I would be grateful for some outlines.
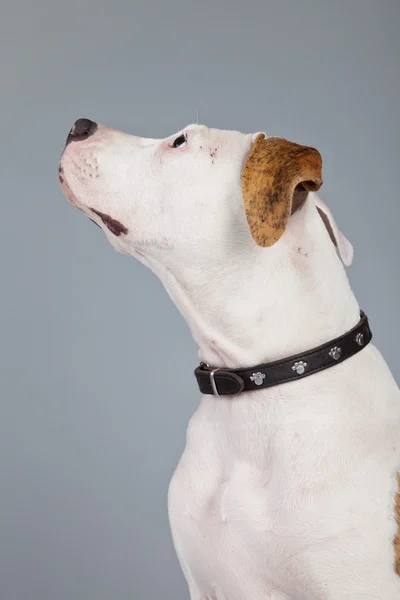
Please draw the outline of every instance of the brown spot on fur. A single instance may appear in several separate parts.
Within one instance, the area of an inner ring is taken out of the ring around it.
[[[396,496],[395,505],[395,515],[398,527],[397,534],[394,541],[395,565],[395,569],[396,573],[400,576],[400,473],[398,476],[398,491]]]
[[[128,234],[128,229],[118,221],[110,217],[110,216],[95,209],[91,208],[92,212],[101,218],[102,221],[107,227],[114,235],[119,236],[122,234]]]
[[[322,184],[321,172],[322,168],[322,160],[318,151],[313,148],[299,145],[281,138],[267,138],[261,133],[255,141],[244,166],[242,177],[242,185],[244,204],[247,219],[252,236],[259,246],[269,246],[278,241],[285,229],[290,215],[301,207],[306,199],[309,191],[317,191]]]

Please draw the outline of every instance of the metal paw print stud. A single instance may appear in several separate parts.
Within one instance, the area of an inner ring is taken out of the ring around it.
[[[334,360],[338,360],[340,359],[342,350],[339,347],[335,346],[330,350],[329,354]]]
[[[307,366],[307,362],[302,361],[298,361],[297,363],[296,361],[292,367],[292,370],[296,372],[299,375],[301,375],[305,373]]]
[[[358,333],[355,338],[356,343],[360,346],[362,346],[364,343],[364,335],[362,333]]]
[[[251,382],[252,381],[258,386],[262,385],[264,380],[266,376],[264,373],[260,372],[256,372],[255,374],[254,372],[250,378]]]

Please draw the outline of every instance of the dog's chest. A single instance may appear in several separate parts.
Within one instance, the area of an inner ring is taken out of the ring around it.
[[[199,599],[227,600],[231,598],[234,600],[240,589],[235,584],[235,590],[230,589],[232,582],[231,571],[234,570],[241,580],[247,583],[246,593],[255,598],[263,596],[265,582],[259,572],[260,553],[276,527],[274,521],[276,508],[271,505],[267,490],[265,477],[255,469],[242,464],[236,464],[228,474],[219,469],[197,472],[190,460],[187,467],[192,471],[190,475],[178,469],[171,483],[169,493],[170,520],[176,549],[187,578],[199,591]]]
[[[295,410],[291,401],[270,407],[250,422],[232,419],[228,425],[219,421],[214,412],[210,420],[201,410],[189,428],[187,446],[170,485],[169,496],[169,514],[175,546],[188,580],[192,579],[206,598],[214,598],[209,587],[213,584],[230,599],[262,598],[273,589],[273,582],[279,580],[281,592],[287,593],[295,581],[302,581],[310,556],[322,580],[331,570],[331,555],[339,556],[343,544],[364,536],[368,530],[375,544],[376,559],[389,547],[394,534],[393,512],[390,507],[393,500],[393,474],[399,463],[399,409],[393,408],[393,419],[388,419],[388,409],[398,405],[398,394],[393,400],[370,402],[375,427],[371,430],[371,418],[361,406],[353,411],[357,399],[349,396],[335,402],[325,393],[310,410],[308,394],[304,400],[298,397]],[[317,597],[318,582],[309,577],[308,598]],[[240,591],[241,580],[247,582],[246,595]]]

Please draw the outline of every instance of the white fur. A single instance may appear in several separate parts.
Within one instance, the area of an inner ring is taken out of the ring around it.
[[[400,600],[400,578],[394,573],[394,512],[395,476],[400,467],[400,393],[379,351],[371,344],[354,357],[330,369],[292,383],[230,397],[204,396],[188,427],[187,445],[169,487],[169,514],[175,547],[189,586],[191,600]],[[101,226],[115,249],[137,257],[158,275],[187,322],[199,347],[199,359],[216,366],[244,367],[305,351],[349,330],[359,320],[359,307],[333,245],[315,206],[327,211],[344,263],[352,261],[352,246],[341,234],[327,207],[312,193],[302,209],[292,216],[283,237],[271,248],[259,248],[252,240],[246,222],[241,195],[241,171],[255,136],[192,125],[186,128],[187,143],[177,150],[170,147],[177,134],[166,140],[149,140],[128,135],[101,126],[89,140],[69,143],[62,157],[64,191],[72,202]],[[108,214],[128,228],[128,234],[116,237],[89,208]]]

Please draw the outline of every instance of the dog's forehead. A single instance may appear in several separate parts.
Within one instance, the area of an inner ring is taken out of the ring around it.
[[[249,134],[233,129],[221,129],[210,127],[206,125],[202,124],[195,124],[191,123],[184,127],[182,131],[189,132],[197,132],[201,135],[202,134],[210,138],[217,138],[223,140],[232,141],[240,139],[248,136]]]
[[[245,133],[237,130],[221,129],[209,127],[203,124],[190,123],[180,129],[171,133],[165,137],[151,137],[138,135],[133,132],[127,132],[103,126],[99,126],[100,133],[103,132],[106,143],[112,139],[116,145],[124,146],[125,142],[132,144],[138,148],[154,147],[166,141],[170,140],[183,134],[187,134],[191,139],[206,143],[217,144],[221,146],[233,146],[251,138],[254,134]]]

